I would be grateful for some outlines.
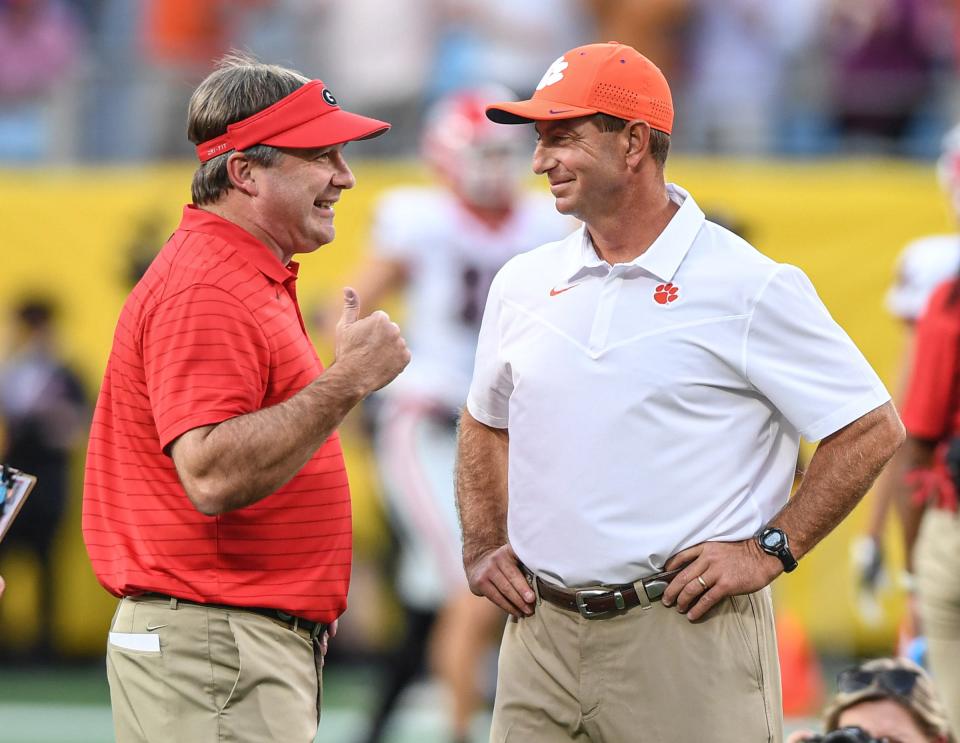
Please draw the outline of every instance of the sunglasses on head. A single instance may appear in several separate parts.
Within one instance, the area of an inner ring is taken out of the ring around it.
[[[872,671],[859,668],[852,668],[841,672],[838,676],[838,688],[841,693],[852,693],[873,687],[877,687],[895,695],[904,697],[909,696],[921,675],[915,671],[907,669],[888,669]]]

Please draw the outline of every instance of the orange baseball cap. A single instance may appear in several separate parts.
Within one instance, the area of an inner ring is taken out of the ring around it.
[[[486,107],[486,116],[498,124],[519,124],[545,120],[566,119],[602,113],[629,120],[644,119],[653,128],[671,134],[674,115],[671,92],[662,71],[648,59],[631,47],[617,42],[582,45],[567,52],[552,64],[539,83],[531,99],[525,101],[494,103]]]

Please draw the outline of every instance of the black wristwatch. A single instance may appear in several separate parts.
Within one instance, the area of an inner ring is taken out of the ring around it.
[[[766,553],[777,557],[783,565],[785,572],[791,572],[799,565],[789,547],[787,536],[781,529],[773,527],[766,527],[756,537],[759,547]]]

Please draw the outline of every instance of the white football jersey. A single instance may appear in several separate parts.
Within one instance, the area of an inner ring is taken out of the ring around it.
[[[895,282],[887,293],[886,304],[889,311],[902,320],[912,322],[921,315],[933,290],[941,283],[957,276],[960,271],[960,234],[931,235],[913,241],[906,246],[899,256]]]
[[[561,239],[578,227],[578,222],[557,212],[550,194],[532,193],[522,195],[511,217],[496,230],[477,219],[451,192],[437,188],[408,188],[395,189],[383,197],[376,212],[373,237],[378,255],[407,263],[409,280],[406,293],[408,315],[403,330],[413,358],[408,366],[384,392],[418,396],[439,402],[455,410],[464,405],[469,387],[480,325],[489,288],[495,274],[510,258],[544,243]]]

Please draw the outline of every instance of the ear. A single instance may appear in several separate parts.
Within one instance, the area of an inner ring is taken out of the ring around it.
[[[257,196],[258,190],[253,163],[241,152],[234,152],[229,155],[226,163],[227,174],[232,186],[241,192],[249,196]]]
[[[626,149],[625,156],[626,164],[632,169],[638,168],[640,164],[649,151],[651,129],[648,123],[642,120],[632,120],[627,122],[623,132],[626,138]]]

